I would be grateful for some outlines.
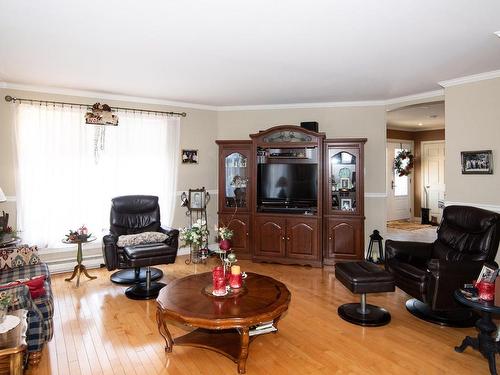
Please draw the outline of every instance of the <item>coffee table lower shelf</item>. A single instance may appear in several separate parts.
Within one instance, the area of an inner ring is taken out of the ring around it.
[[[187,334],[174,339],[174,345],[198,347],[214,351],[219,353],[227,357],[236,363],[239,363],[241,359],[243,340],[244,336],[240,334],[238,330],[234,329],[220,330],[211,330],[199,328]],[[251,343],[256,336],[248,338],[248,343],[245,348]]]

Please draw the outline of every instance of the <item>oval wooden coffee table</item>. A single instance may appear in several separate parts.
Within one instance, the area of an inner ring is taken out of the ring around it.
[[[202,273],[175,280],[162,289],[157,299],[157,321],[160,333],[166,341],[165,351],[171,352],[174,345],[181,345],[198,347],[212,350],[224,355],[237,363],[239,374],[245,373],[246,362],[249,344],[258,336],[250,337],[249,332],[251,327],[271,321],[276,328],[280,318],[287,309],[292,295],[284,284],[272,278],[248,272],[244,287],[237,294],[220,297],[216,297],[208,294],[205,289],[212,283],[212,273]],[[167,321],[173,321],[197,328],[189,333],[173,339],[167,327]]]

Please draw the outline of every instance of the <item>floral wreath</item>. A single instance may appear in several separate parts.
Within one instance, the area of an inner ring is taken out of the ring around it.
[[[413,161],[414,157],[410,150],[401,150],[397,155],[394,160],[394,167],[399,176],[399,177],[408,176],[413,168],[414,165]],[[408,161],[404,167],[403,165],[403,161],[405,160],[408,159]]]

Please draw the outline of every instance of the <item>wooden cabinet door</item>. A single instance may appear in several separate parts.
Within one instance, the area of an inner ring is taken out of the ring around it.
[[[364,230],[363,229],[363,218],[329,218],[327,226],[327,258],[345,259],[347,260],[362,259],[364,254],[363,243]]]
[[[237,208],[238,212],[243,213],[248,213],[251,209],[251,193],[250,195],[251,187],[251,157],[250,144],[245,145],[229,144],[220,144],[221,148],[219,154],[219,212],[232,213]]]
[[[314,260],[319,259],[318,232],[318,220],[314,218],[287,218],[286,235],[286,249],[288,258],[303,259],[309,259]]]
[[[285,247],[286,243],[285,239],[286,231],[285,226],[286,220],[281,218],[270,216],[271,217],[264,216],[260,216],[255,218],[255,234],[254,255],[262,257],[285,257]]]
[[[226,226],[233,231],[233,235],[231,242],[232,249],[236,254],[238,259],[251,259],[251,230],[250,219],[249,215],[238,215],[234,217],[231,215],[219,215],[219,223]]]

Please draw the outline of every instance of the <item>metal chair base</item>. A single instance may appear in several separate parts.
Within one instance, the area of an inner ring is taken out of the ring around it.
[[[411,299],[406,302],[406,307],[409,312],[416,317],[425,321],[443,326],[463,328],[474,327],[476,322],[480,317],[470,309],[443,311],[435,311],[430,308],[430,306],[416,299]]]
[[[146,268],[133,268],[127,269],[120,270],[114,273],[110,276],[110,280],[114,283],[118,284],[127,285],[134,284],[146,281]],[[151,267],[151,280],[154,281],[161,279],[163,276],[163,271],[157,268]]]
[[[338,313],[341,318],[346,321],[353,324],[372,327],[385,325],[389,323],[391,319],[390,313],[384,308],[369,304],[366,303],[366,294],[361,294],[361,303],[350,303],[342,305],[338,308]]]
[[[146,282],[138,283],[126,289],[125,293],[128,298],[138,300],[142,300],[153,299],[157,297],[160,290],[167,284],[155,282],[151,280],[152,275],[152,271],[151,267],[146,267]]]

